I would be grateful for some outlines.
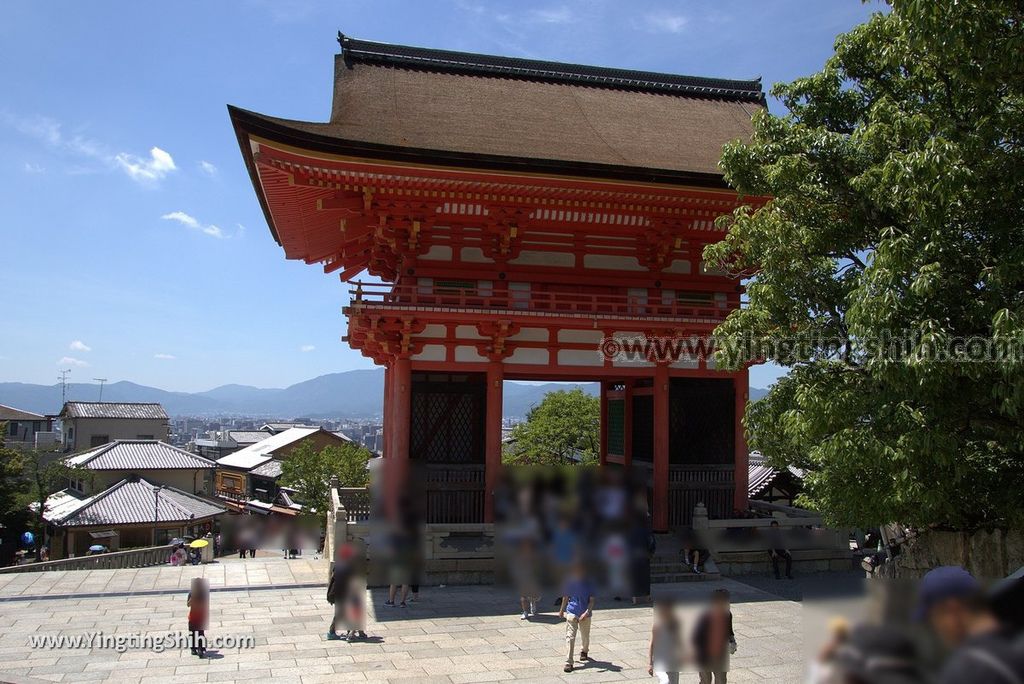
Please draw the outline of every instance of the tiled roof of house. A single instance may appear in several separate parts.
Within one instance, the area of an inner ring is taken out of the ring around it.
[[[764,458],[759,452],[750,452],[748,463],[748,496],[756,496],[771,486],[774,481],[783,471],[770,466],[766,464]],[[787,471],[795,478],[802,480],[805,474],[803,470],[790,466]]]
[[[296,427],[302,427],[309,428],[318,426],[305,423],[291,422],[269,422],[262,426],[261,430],[265,432],[275,433],[282,432],[288,429]]]
[[[80,500],[80,504],[76,506],[66,500],[67,494],[53,506],[48,502],[47,520],[63,527],[128,525],[132,524],[189,522],[214,516],[225,512],[225,508],[201,497],[193,495],[172,487],[157,485],[141,478],[122,480],[106,490],[92,497]]]
[[[72,418],[103,418],[126,419],[167,420],[168,415],[160,403],[102,402],[76,402],[65,402],[61,413],[61,417]]]
[[[282,473],[282,462],[275,459],[271,459],[249,471],[250,475],[271,479],[277,479]]]
[[[189,469],[207,469],[215,467],[215,462],[158,440],[117,440],[94,449],[78,454],[67,459],[68,464],[84,467],[93,470],[166,470]]]
[[[276,434],[217,460],[217,466],[228,467],[245,470],[250,470],[264,463],[272,458],[274,452],[323,430],[318,427],[294,427]]]
[[[227,435],[235,442],[242,445],[249,445],[270,437],[270,433],[260,430],[230,430]]]
[[[0,422],[25,420],[26,421],[37,421],[46,419],[47,418],[43,415],[0,404]]]

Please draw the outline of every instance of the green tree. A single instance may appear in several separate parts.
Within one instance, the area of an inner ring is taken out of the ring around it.
[[[581,464],[597,463],[599,446],[600,412],[599,398],[588,395],[577,388],[572,390],[561,390],[547,393],[540,404],[530,409],[526,421],[515,426],[512,431],[510,441],[504,448],[503,461],[508,464],[519,464],[562,465],[572,463],[575,456],[579,458]]]
[[[25,450],[21,455],[23,493],[19,500],[21,509],[32,509],[32,524],[37,541],[36,546],[36,560],[40,559],[42,546],[47,545],[46,529],[47,525],[44,517],[46,500],[53,494],[68,487],[71,479],[91,479],[92,473],[87,469],[69,465],[63,457],[54,453],[47,453],[34,450]]]
[[[892,0],[890,9],[837,39],[834,53],[820,73],[772,88],[788,111],[784,116],[757,113],[751,142],[728,144],[721,159],[726,178],[742,195],[772,198],[723,218],[728,238],[705,249],[705,260],[750,278],[747,307],[733,313],[716,331],[718,363],[736,368],[744,340],[756,339],[758,354],[792,369],[746,416],[752,443],[777,464],[791,463],[809,469],[804,503],[820,510],[833,523],[867,525],[890,521],[968,529],[981,525],[1017,525],[1024,514],[1024,369],[1019,355],[986,362],[936,359],[930,350],[954,348],[958,340],[1020,346],[1024,335],[1024,9],[1016,0]],[[896,340],[909,354],[875,353],[872,344]],[[801,345],[782,348],[796,335]]]
[[[282,463],[281,483],[294,488],[307,513],[326,511],[329,507],[330,481],[333,476],[337,476],[341,487],[365,487],[369,481],[367,465],[370,454],[368,450],[353,442],[325,447],[318,451],[307,441],[291,452]]]
[[[19,536],[18,532],[24,529],[27,517],[24,502],[27,486],[24,476],[24,460],[21,451],[4,446],[7,432],[7,422],[0,422],[0,524],[3,536],[8,539]],[[0,558],[0,565],[8,565],[13,558],[15,546],[7,546],[4,551],[9,551],[4,558]]]

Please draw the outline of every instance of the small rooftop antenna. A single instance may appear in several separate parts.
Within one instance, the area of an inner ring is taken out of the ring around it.
[[[66,401],[66,396],[67,376],[71,371],[71,369],[60,369],[58,372],[59,376],[58,379],[61,385],[62,399],[62,408]]]
[[[107,379],[105,378],[92,378],[96,381],[100,383],[99,388],[99,402],[102,402],[103,387]]]

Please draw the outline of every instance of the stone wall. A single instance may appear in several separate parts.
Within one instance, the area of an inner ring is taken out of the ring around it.
[[[963,532],[928,530],[921,533],[900,546],[900,553],[888,565],[886,575],[902,578],[914,579],[919,578],[932,568],[944,565],[961,565],[978,578],[999,578],[1004,577],[1024,566],[1024,530],[999,530]]]

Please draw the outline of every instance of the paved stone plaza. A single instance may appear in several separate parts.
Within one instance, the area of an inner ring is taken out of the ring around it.
[[[553,597],[543,600],[550,612],[525,623],[518,618],[516,597],[506,590],[487,587],[424,588],[422,600],[406,609],[383,607],[383,591],[372,590],[368,643],[351,644],[324,639],[331,610],[324,599],[324,561],[270,559],[232,560],[202,567],[5,575],[0,593],[0,681],[76,681],[207,682],[275,679],[279,681],[385,681],[414,678],[420,682],[546,681],[654,681],[646,674],[646,655],[651,609],[599,599],[593,625],[590,663],[570,674],[562,674],[564,630],[551,605]],[[801,604],[739,582],[725,581],[656,586],[697,604],[712,588],[724,585],[731,590],[739,652],[733,657],[730,682],[800,682],[803,662]],[[185,586],[198,570],[213,583],[209,635],[254,635],[255,649],[222,651],[203,661],[182,651],[72,649],[62,650],[32,649],[29,640],[31,634],[162,633],[186,629]],[[696,681],[696,674],[687,674],[682,681]]]

